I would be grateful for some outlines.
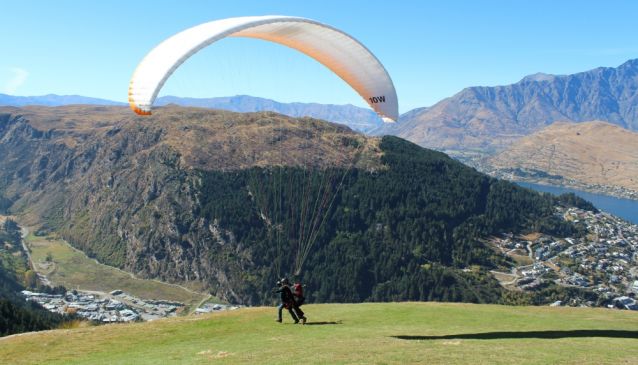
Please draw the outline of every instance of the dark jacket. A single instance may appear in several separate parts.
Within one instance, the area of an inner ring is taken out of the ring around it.
[[[283,285],[278,289],[275,291],[280,294],[281,302],[286,305],[287,305],[293,302],[294,300],[293,294],[289,286],[285,285]]]

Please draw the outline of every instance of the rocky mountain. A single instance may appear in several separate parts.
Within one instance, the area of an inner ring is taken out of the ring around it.
[[[557,121],[581,122],[595,120],[602,120],[633,131],[638,130],[638,59],[628,61],[616,68],[604,67],[570,75],[559,75],[537,74],[526,77],[513,85],[490,87],[469,87],[429,108],[404,115],[396,125],[386,126],[375,132],[381,134],[394,134],[426,147],[449,151],[471,151],[492,152],[502,150],[517,140]]]
[[[375,112],[366,108],[362,108],[351,105],[341,105],[310,103],[281,103],[273,100],[245,95],[240,95],[231,97],[203,98],[190,98],[170,96],[165,96],[158,98],[156,105],[165,105],[172,104],[184,106],[211,108],[240,112],[248,112],[271,111],[294,117],[310,117],[329,121],[346,125],[355,130],[366,133],[384,124]]]
[[[593,121],[580,123],[558,122],[521,139],[505,150],[489,158],[487,162],[492,168],[512,172],[518,170],[540,173],[572,180],[591,185],[618,186],[638,192],[638,134],[607,122]]]
[[[182,283],[196,281],[224,300],[249,304],[271,303],[275,296],[269,291],[277,276],[299,273],[306,284],[309,301],[428,300],[503,302],[517,296],[505,293],[486,269],[509,266],[508,261],[483,244],[482,237],[504,231],[518,232],[541,231],[557,235],[576,234],[578,228],[554,216],[557,200],[483,175],[438,152],[427,150],[395,137],[373,138],[362,136],[345,127],[309,118],[293,118],[270,112],[244,113],[170,106],[157,109],[152,117],[138,117],[125,107],[93,106],[0,108],[0,193],[9,211],[31,224],[55,230],[76,247],[102,262],[147,277]]]

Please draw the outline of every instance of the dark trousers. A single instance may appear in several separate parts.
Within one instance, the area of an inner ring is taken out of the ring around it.
[[[305,315],[304,313],[297,304],[296,302],[293,302],[292,307],[293,305],[293,309],[299,319],[303,318]]]
[[[287,309],[294,321],[297,322],[299,319],[298,315],[294,313],[292,306],[289,306]],[[281,321],[282,319],[282,312],[285,307],[285,306],[283,303],[278,306],[278,320]],[[303,313],[302,311],[302,315],[303,317]]]

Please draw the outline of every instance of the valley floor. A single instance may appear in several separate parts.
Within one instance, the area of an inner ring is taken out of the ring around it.
[[[179,317],[144,323],[121,324],[24,334],[0,339],[0,363],[11,364],[43,363],[62,364],[151,364],[168,363],[191,364],[209,363],[250,364],[312,363],[349,364],[405,364],[409,363],[452,364],[638,364],[638,319],[634,312],[587,308],[511,307],[506,306],[439,303],[375,303],[371,304],[339,304],[309,305],[304,307],[310,320],[307,326],[293,325],[287,317],[282,325],[275,322],[276,308],[248,308],[211,315]]]
[[[51,286],[64,285],[68,290],[75,289],[94,292],[103,296],[114,290],[121,290],[134,296],[145,299],[169,300],[183,303],[190,307],[196,308],[203,300],[208,298],[205,294],[174,284],[170,284],[154,280],[140,279],[127,272],[99,263],[95,260],[89,258],[82,252],[74,248],[65,241],[55,235],[37,236],[32,233],[27,235],[24,240],[30,252],[30,260],[34,269],[38,272],[42,281]]]

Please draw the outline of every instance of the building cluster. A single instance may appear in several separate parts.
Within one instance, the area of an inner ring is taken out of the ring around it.
[[[68,291],[64,294],[52,294],[33,292],[25,290],[21,292],[27,301],[37,302],[49,311],[62,314],[75,314],[88,320],[105,323],[118,322],[128,322],[142,320],[151,320],[164,317],[174,316],[183,304],[176,302],[143,300],[125,293],[120,290],[116,290],[106,295],[77,291]]]
[[[563,286],[584,288],[595,292],[603,303],[613,303],[608,305],[615,308],[638,309],[633,297],[638,293],[638,226],[606,213],[595,213],[576,208],[557,208],[557,215],[584,228],[586,233],[580,237],[569,237],[561,238],[540,234],[530,239],[529,235],[524,238],[509,233],[505,233],[491,240],[492,245],[501,252],[513,258],[517,257],[520,264],[515,267],[510,275],[514,278],[507,283],[523,290],[532,290],[549,281]],[[526,263],[520,257],[529,257]]]

